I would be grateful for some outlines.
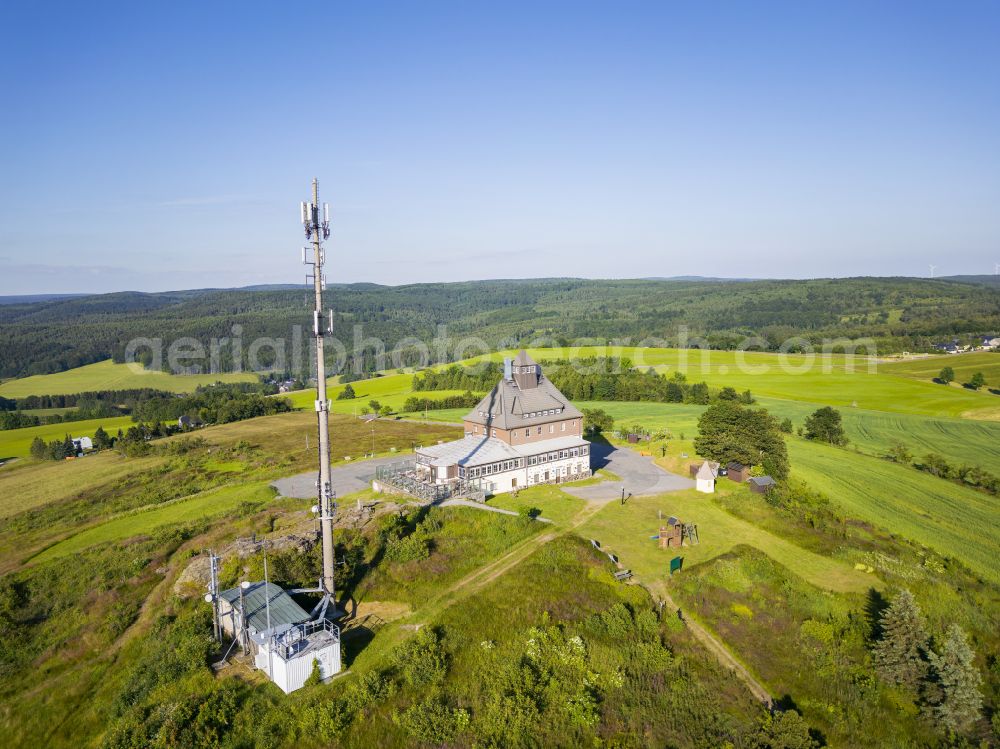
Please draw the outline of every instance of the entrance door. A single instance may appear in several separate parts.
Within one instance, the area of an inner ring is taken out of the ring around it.
[[[515,477],[513,477],[511,481],[512,488],[517,488],[517,478]]]
[[[545,471],[544,475],[544,479],[545,481],[549,481],[550,479],[550,475],[549,471]]]

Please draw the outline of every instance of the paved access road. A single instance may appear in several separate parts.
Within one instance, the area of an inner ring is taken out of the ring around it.
[[[331,487],[336,496],[340,497],[370,487],[378,466],[402,461],[406,457],[401,455],[365,460],[354,461],[334,466],[331,471]],[[272,484],[282,496],[294,498],[317,498],[317,485],[318,469],[308,472],[276,480]]]
[[[591,443],[591,461],[593,470],[604,468],[621,477],[621,481],[606,481],[593,485],[578,487],[570,485],[562,487],[563,491],[581,498],[594,501],[605,501],[621,497],[623,487],[626,495],[630,493],[635,496],[650,495],[692,488],[696,485],[693,480],[671,473],[656,465],[651,457],[644,457],[634,450],[601,443]]]

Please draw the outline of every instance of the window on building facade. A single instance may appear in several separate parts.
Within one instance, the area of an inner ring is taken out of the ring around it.
[[[543,427],[539,426],[537,428],[537,434],[540,435],[542,434],[542,428]]]
[[[492,437],[496,437],[496,429],[493,429],[492,432]]]
[[[529,437],[530,435],[530,429],[528,428],[526,428],[524,434],[525,437]]]
[[[561,431],[565,432],[566,430],[566,424],[567,423],[563,422],[561,424]]]
[[[551,424],[549,426],[549,434],[554,433],[554,426],[555,425]]]

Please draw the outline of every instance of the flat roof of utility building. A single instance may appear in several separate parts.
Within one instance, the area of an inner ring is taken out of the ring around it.
[[[270,582],[266,583],[262,582],[252,582],[243,593],[243,602],[248,627],[260,632],[266,632],[268,628],[268,607],[271,630],[281,630],[310,619],[309,614],[298,605],[284,589]],[[238,611],[240,604],[240,587],[221,592],[220,596]]]

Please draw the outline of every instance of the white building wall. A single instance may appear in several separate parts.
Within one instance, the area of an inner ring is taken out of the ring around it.
[[[336,642],[325,647],[313,650],[301,656],[292,658],[286,661],[276,654],[272,654],[269,662],[266,644],[259,649],[255,659],[255,665],[269,675],[272,681],[287,694],[303,687],[306,681],[311,674],[314,660],[319,661],[321,678],[326,679],[341,671],[340,643]],[[269,674],[269,663],[274,672]]]

